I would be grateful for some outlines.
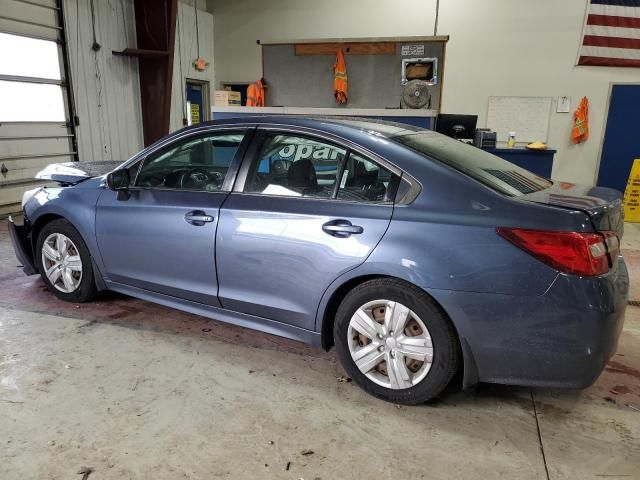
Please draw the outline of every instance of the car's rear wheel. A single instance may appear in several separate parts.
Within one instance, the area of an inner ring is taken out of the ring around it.
[[[414,286],[395,279],[377,279],[363,283],[350,292],[343,300],[338,310],[334,327],[334,341],[342,364],[347,372],[363,389],[377,397],[396,403],[416,404],[425,402],[435,397],[448,385],[458,366],[459,352],[456,333],[450,321],[438,305],[425,292]]]
[[[39,233],[37,242],[35,255],[39,270],[43,279],[49,290],[62,300],[73,302],[84,302],[92,300],[96,294],[91,257],[85,244],[77,230],[67,220],[59,219],[46,224]]]

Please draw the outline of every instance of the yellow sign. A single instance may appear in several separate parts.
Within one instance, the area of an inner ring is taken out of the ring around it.
[[[640,159],[635,159],[630,173],[624,195],[624,217],[625,221],[635,223],[640,222]]]
[[[191,124],[194,125],[200,123],[200,105],[198,104],[191,103]]]

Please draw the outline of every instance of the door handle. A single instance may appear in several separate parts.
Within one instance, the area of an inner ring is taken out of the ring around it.
[[[207,215],[204,211],[197,210],[186,213],[184,219],[185,217],[186,222],[196,226],[202,226],[208,223],[213,222],[215,218],[211,215]]]
[[[343,219],[339,219],[337,220],[333,220],[323,224],[322,228],[324,232],[335,237],[340,238],[345,238],[349,237],[353,234],[362,234],[364,230],[362,226],[354,225],[350,221]]]

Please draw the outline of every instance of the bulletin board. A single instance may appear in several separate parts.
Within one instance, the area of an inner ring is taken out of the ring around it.
[[[267,80],[266,96],[267,106],[300,107],[340,107],[335,100],[333,92],[333,69],[337,48],[342,48],[347,66],[349,97],[348,104],[342,108],[400,108],[402,88],[402,59],[417,57],[437,58],[438,82],[430,87],[431,99],[430,109],[439,110],[440,96],[444,74],[444,63],[445,47],[448,37],[407,37],[401,38],[304,40],[281,42],[261,42],[262,52],[263,76]]]
[[[497,132],[497,142],[506,142],[510,131],[516,132],[516,142],[521,142],[548,141],[549,126],[553,97],[495,96],[490,96],[488,100],[487,127]]]

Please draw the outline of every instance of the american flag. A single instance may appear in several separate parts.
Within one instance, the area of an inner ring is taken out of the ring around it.
[[[633,67],[640,67],[640,0],[589,0],[583,33],[583,37],[577,65]]]

